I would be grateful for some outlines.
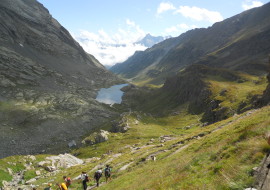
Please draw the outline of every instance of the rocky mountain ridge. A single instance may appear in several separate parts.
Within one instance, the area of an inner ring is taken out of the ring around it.
[[[62,152],[69,148],[67,144],[74,139],[79,145],[82,136],[87,134],[109,118],[118,115],[115,111],[95,101],[96,94],[98,89],[104,87],[123,82],[110,72],[109,72],[91,55],[86,53],[78,43],[74,40],[66,29],[58,23],[40,3],[35,0],[2,0],[0,4],[0,80],[1,91],[0,94],[0,118],[1,140],[0,157],[4,157],[17,154],[25,154],[45,152]]]
[[[113,66],[110,70],[119,75],[125,78],[132,79],[139,82],[145,81],[149,83],[160,84],[164,83],[165,79],[169,76],[176,74],[182,69],[188,65],[195,64],[204,64],[212,67],[225,68],[237,71],[242,71],[258,75],[265,74],[267,69],[267,56],[270,50],[269,41],[269,33],[270,29],[269,18],[270,2],[261,7],[252,9],[215,24],[208,28],[194,29],[182,34],[178,37],[166,40],[140,53],[136,54],[123,63]]]

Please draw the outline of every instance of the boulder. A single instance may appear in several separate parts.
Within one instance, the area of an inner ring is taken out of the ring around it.
[[[45,168],[46,166],[51,164],[51,162],[49,161],[42,161],[38,163],[38,167],[42,167]]]
[[[48,157],[47,156],[46,160],[50,160],[53,165],[57,168],[68,168],[72,166],[79,165],[84,163],[83,160],[80,159],[70,154],[59,154],[61,155]]]
[[[28,155],[24,157],[27,159],[31,159],[29,160],[35,161],[36,159],[37,158],[33,155]]]
[[[46,170],[51,172],[56,170],[60,168],[68,168],[72,166],[79,165],[84,163],[83,160],[79,159],[76,157],[72,155],[68,154],[59,154],[61,155],[47,157],[46,156],[45,161],[39,162],[38,165],[39,167],[43,167]]]
[[[26,185],[29,185],[35,182],[37,180],[34,178],[32,179],[31,179],[25,182]]]
[[[116,121],[112,122],[112,127],[111,131],[114,132],[119,132],[123,133],[127,132],[130,127],[127,120],[123,118],[123,119],[118,122]],[[136,121],[138,122],[137,119]]]
[[[3,180],[2,183],[4,190],[9,184],[7,181]]]
[[[107,141],[109,138],[108,139],[109,132],[104,130],[100,130],[99,132],[95,132],[88,137],[83,140],[82,142],[83,144],[87,144],[91,145]]]
[[[13,175],[13,172],[11,168],[7,168],[9,175]]]
[[[35,174],[38,176],[42,175],[41,174],[41,172],[42,171],[39,170],[35,171]]]
[[[46,166],[44,169],[47,171],[52,172],[57,170],[56,167],[52,166]]]
[[[100,130],[100,131],[95,138],[95,143],[99,143],[107,141],[108,139],[109,132],[104,130]]]

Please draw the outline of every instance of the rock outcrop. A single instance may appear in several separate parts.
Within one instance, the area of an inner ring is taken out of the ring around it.
[[[113,121],[112,124],[111,132],[117,133],[118,132],[124,133],[127,132],[130,127],[128,123],[128,119],[125,117],[124,117],[119,121]]]
[[[83,140],[82,143],[85,144],[91,145],[107,141],[109,138],[108,139],[109,133],[110,132],[103,130],[98,131],[100,132],[95,132],[88,137]]]
[[[61,155],[47,157],[46,156],[45,161],[42,161],[38,163],[38,166],[43,168],[48,171],[54,171],[59,169],[60,168],[68,168],[74,166],[83,164],[84,162],[83,160],[79,159],[76,157],[69,154],[59,154]]]

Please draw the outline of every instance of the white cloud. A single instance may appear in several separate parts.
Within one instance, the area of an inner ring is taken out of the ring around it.
[[[135,51],[140,50],[144,50],[148,47],[138,44],[133,44],[143,38],[146,34],[141,28],[132,21],[126,18],[126,28],[119,28],[116,34],[110,35],[103,30],[99,30],[96,34],[85,30],[81,30],[79,34],[73,36],[78,41],[85,51],[93,55],[104,65],[111,66],[117,63],[125,61],[129,57],[134,54]]]
[[[219,12],[215,11],[210,11],[206,9],[197,7],[181,6],[180,6],[178,10],[175,11],[175,13],[179,13],[183,15],[185,17],[193,19],[197,21],[207,21],[211,23],[218,22],[218,21],[222,21],[223,19],[222,15]]]
[[[253,8],[262,6],[264,4],[262,2],[258,1],[254,0],[256,1],[252,0],[246,0],[242,3],[242,7],[245,11],[246,10]]]
[[[160,14],[167,11],[176,9],[172,3],[168,2],[164,2],[160,3],[160,4],[157,10],[157,14]]]
[[[135,27],[136,26],[135,22],[132,21],[128,19],[126,19],[126,23],[127,25]]]
[[[170,33],[169,34],[174,32],[178,32],[178,28],[175,26],[171,26],[173,27],[166,28],[165,31],[166,33]]]
[[[175,35],[180,35],[182,33],[192,29],[197,28],[197,26],[195,25],[188,25],[184,23],[180,24],[179,24],[175,26],[170,27],[165,29],[166,34],[170,35],[177,34]]]

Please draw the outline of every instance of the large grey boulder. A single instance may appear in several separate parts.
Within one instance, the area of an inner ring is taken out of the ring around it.
[[[83,140],[82,142],[83,144],[87,144],[91,145],[103,142],[108,141],[109,137],[108,139],[109,132],[104,130],[100,130],[99,132],[95,132],[88,137]]]
[[[127,132],[130,127],[128,121],[124,116],[120,121],[113,121],[111,127],[112,125],[111,132],[115,132],[115,133],[119,132],[123,133]]]
[[[68,168],[73,166],[80,165],[84,163],[84,161],[72,155],[68,154],[59,154],[61,155],[47,157],[46,156],[45,161],[39,162],[38,165],[40,167],[42,167],[48,171],[54,171],[60,168]]]

